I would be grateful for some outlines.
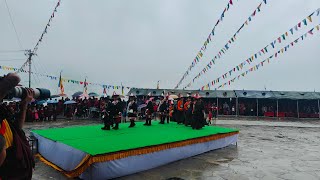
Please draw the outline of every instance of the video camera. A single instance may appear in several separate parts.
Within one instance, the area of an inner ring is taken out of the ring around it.
[[[12,89],[5,98],[6,99],[18,98],[23,99],[27,96],[26,95],[27,92],[25,87],[16,87]],[[34,92],[34,99],[46,99],[50,98],[51,94],[50,90],[41,88],[32,88]]]

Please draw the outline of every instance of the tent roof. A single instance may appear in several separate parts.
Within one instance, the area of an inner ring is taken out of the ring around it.
[[[232,90],[217,90],[219,91],[215,91],[217,99],[218,98],[236,98],[236,95],[234,91]]]
[[[269,91],[261,91],[245,90],[235,90],[236,96],[239,98],[245,98],[262,99],[271,99],[276,97],[274,95],[273,92]]]
[[[301,100],[309,100],[320,99],[320,95],[319,93],[311,92],[303,92],[281,91],[273,91],[275,98],[280,99],[284,99]]]
[[[243,90],[207,90],[203,91],[195,90],[168,89],[148,89],[136,88],[132,88],[128,93],[129,96],[131,93],[136,96],[147,96],[150,92],[151,96],[161,96],[164,92],[165,96],[169,91],[169,94],[176,94],[174,95],[182,94],[184,98],[185,97],[187,97],[189,93],[192,97],[195,93],[199,93],[201,97],[206,98],[247,98],[270,99],[282,99],[305,100],[313,100],[320,99],[320,92],[304,92],[282,91],[265,91]]]

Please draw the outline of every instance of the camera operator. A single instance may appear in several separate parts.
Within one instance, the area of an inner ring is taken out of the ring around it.
[[[5,141],[5,145],[6,153],[0,153],[0,159],[6,158],[1,166],[0,164],[0,179],[31,179],[34,166],[34,161],[33,156],[31,152],[30,146],[28,142],[24,132],[22,129],[25,121],[27,108],[28,103],[33,99],[34,93],[32,89],[26,88],[26,96],[21,102],[19,107],[20,111],[17,118],[13,121],[8,118],[12,117],[4,105],[0,105],[0,135],[4,136]],[[13,73],[9,73],[8,75],[0,78],[0,102],[3,100],[10,90],[17,86],[20,81],[19,75]]]

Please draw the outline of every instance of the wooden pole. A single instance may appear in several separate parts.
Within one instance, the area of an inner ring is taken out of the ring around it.
[[[279,103],[277,98],[277,118],[279,118],[278,114],[279,116]]]
[[[297,99],[297,112],[298,120],[300,118],[299,113],[299,101]]]
[[[320,119],[320,100],[318,98],[318,113]]]
[[[217,96],[217,118],[219,114],[219,101]]]
[[[238,117],[239,113],[239,107],[238,96],[236,99],[236,117]]]
[[[257,106],[257,110],[256,115],[257,113],[257,117],[259,117],[259,102],[257,98],[256,100]]]

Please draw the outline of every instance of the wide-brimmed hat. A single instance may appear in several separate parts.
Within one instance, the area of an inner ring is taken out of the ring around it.
[[[196,99],[201,99],[202,98],[199,93],[195,93],[197,94],[194,94],[193,98]]]
[[[120,95],[115,92],[113,92],[112,98],[118,98],[119,96]]]

